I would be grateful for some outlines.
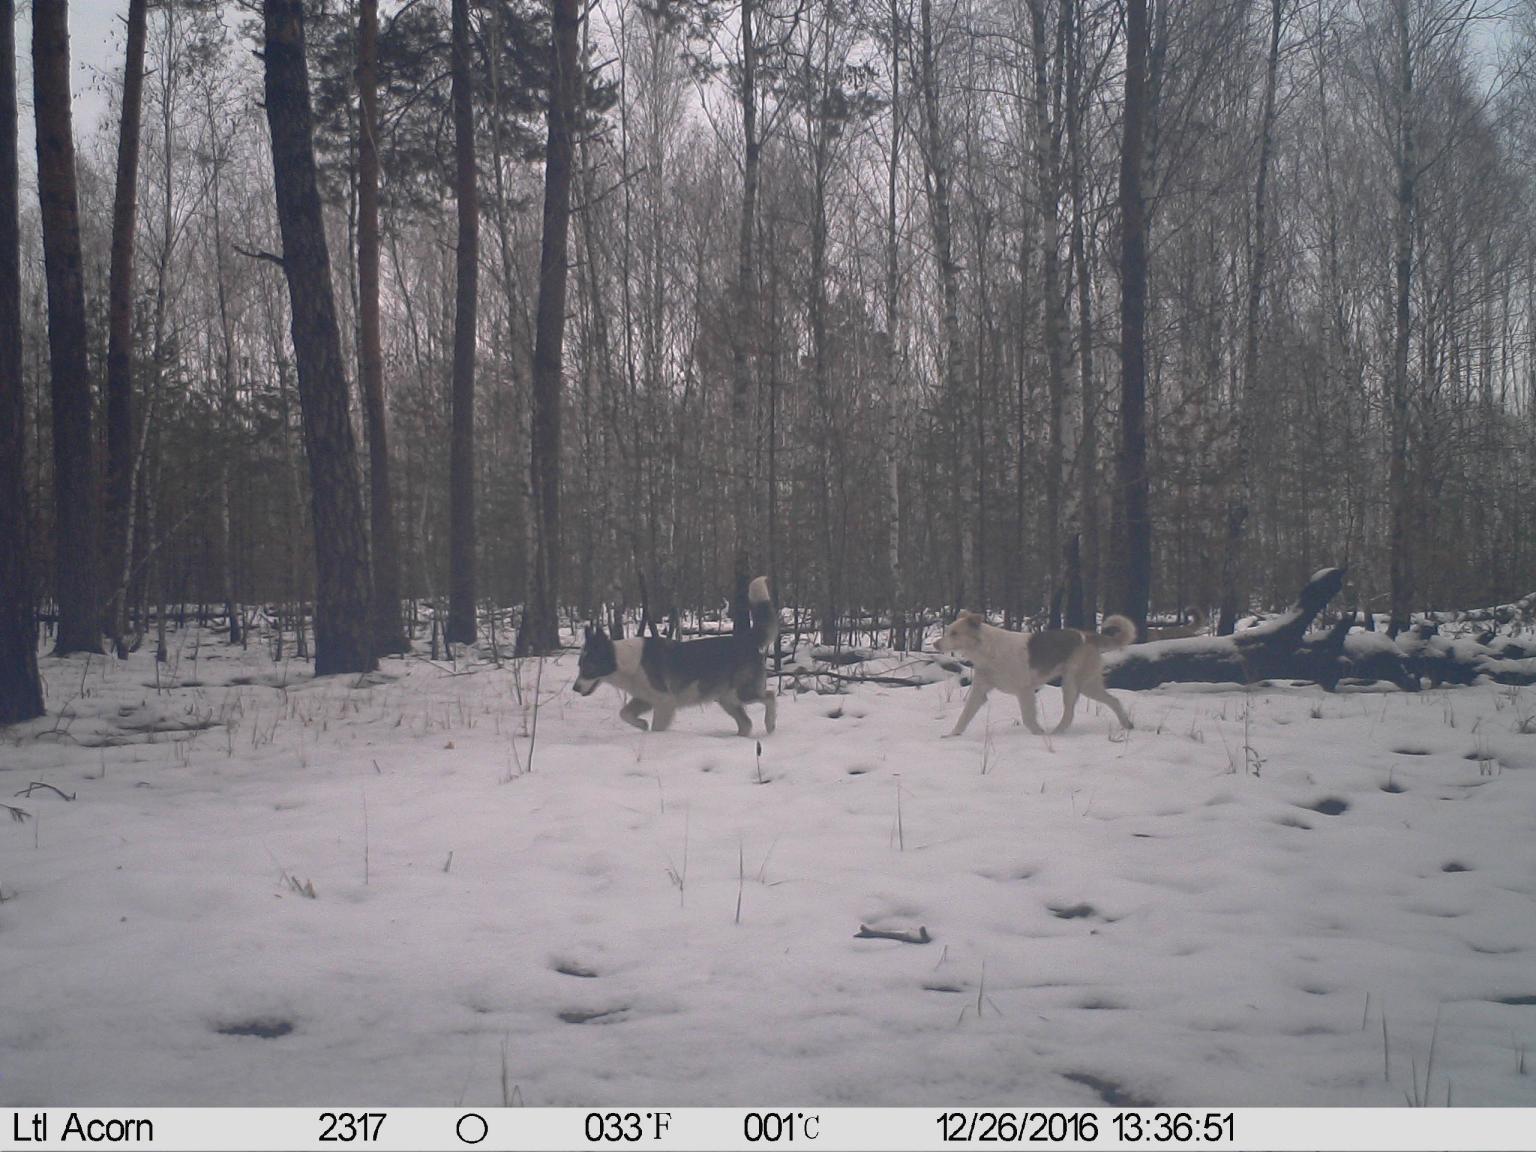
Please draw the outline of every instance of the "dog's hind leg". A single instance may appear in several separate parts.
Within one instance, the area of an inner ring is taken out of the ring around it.
[[[961,735],[981,707],[990,692],[991,685],[978,676],[974,679],[961,714],[953,730],[946,735],[952,737]]]
[[[633,697],[621,708],[620,717],[626,723],[643,731],[649,730],[647,722],[642,718],[642,714],[651,709],[651,703],[638,697]]]
[[[736,722],[738,730],[737,735],[745,737],[751,735],[752,723],[750,718],[738,697],[733,694],[728,694],[719,698],[718,703]]]
[[[1043,734],[1043,730],[1039,724],[1036,706],[1036,689],[1032,686],[1018,695],[1022,722],[1032,734]]]
[[[776,722],[776,698],[774,693],[767,688],[765,675],[760,675],[743,685],[739,691],[739,697],[744,702],[761,701],[764,705],[764,727],[766,732],[771,734],[774,730]]]
[[[1074,718],[1075,709],[1080,690],[1078,682],[1069,669],[1062,675],[1063,712],[1060,720],[1053,730],[1054,734],[1067,731]]]
[[[657,732],[666,730],[670,725],[675,714],[675,708],[668,704],[659,704],[655,706],[655,711],[650,730]]]
[[[1108,706],[1125,729],[1132,729],[1134,726],[1129,716],[1118,700],[1110,694],[1099,677],[1094,677],[1084,682],[1082,688],[1083,694]]]

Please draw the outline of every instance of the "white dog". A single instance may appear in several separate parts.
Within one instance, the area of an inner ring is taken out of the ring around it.
[[[1105,689],[1102,677],[1101,651],[1121,648],[1135,641],[1135,624],[1121,614],[1107,617],[1101,634],[1064,628],[1028,634],[1013,632],[987,624],[980,614],[965,611],[942,633],[934,645],[937,651],[970,659],[974,670],[973,681],[960,717],[949,736],[961,735],[994,688],[1018,698],[1023,723],[1031,733],[1043,734],[1036,714],[1035,691],[1058,675],[1062,678],[1064,713],[1054,732],[1061,733],[1070,727],[1079,693],[1108,705],[1124,728],[1134,727],[1122,705]]]

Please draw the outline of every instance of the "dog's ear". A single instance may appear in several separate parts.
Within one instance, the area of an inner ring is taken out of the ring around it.
[[[973,611],[963,611],[959,619],[962,622],[973,629],[982,622],[983,618],[980,614]]]

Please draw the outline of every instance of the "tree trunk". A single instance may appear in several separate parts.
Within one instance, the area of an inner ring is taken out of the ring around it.
[[[1411,333],[1411,291],[1417,172],[1416,130],[1413,116],[1414,82],[1409,0],[1393,0],[1398,41],[1397,136],[1395,153],[1396,185],[1393,228],[1394,256],[1394,334],[1389,396],[1390,453],[1388,487],[1390,506],[1390,597],[1391,631],[1395,633],[1408,625],[1413,595],[1413,572],[1411,552],[1412,490],[1408,476],[1409,387],[1408,368]]]
[[[157,550],[153,518],[146,514],[144,536],[136,536],[139,494],[145,472],[150,435],[165,380],[167,363],[166,336],[169,274],[174,250],[173,112],[174,84],[168,80],[161,88],[161,123],[162,129],[160,227],[162,245],[156,261],[150,347],[150,376],[145,407],[139,428],[137,448],[131,457],[128,482],[129,500],[126,537],[129,543],[120,556],[121,567],[118,574],[117,610],[113,630],[120,656],[126,655],[126,596],[132,580],[132,554],[135,540],[149,553]],[[226,452],[219,453],[226,512],[228,490]],[[168,45],[173,41],[174,6],[166,9]],[[152,511],[159,497],[156,491],[145,500],[146,513]],[[215,211],[215,237],[216,257],[220,239],[219,214]],[[225,315],[226,351],[232,346]],[[156,458],[156,488],[162,461]],[[220,289],[222,302],[222,265],[220,261]]]
[[[1096,629],[1098,616],[1100,556],[1100,524],[1098,464],[1099,422],[1098,388],[1093,366],[1092,283],[1086,233],[1085,159],[1082,126],[1083,15],[1076,3],[1066,0],[1062,17],[1070,23],[1071,47],[1067,63],[1066,130],[1069,142],[1072,213],[1070,245],[1075,272],[1078,309],[1078,360],[1082,432],[1079,452],[1081,552],[1080,583],[1081,620],[1069,621],[1069,625]]]
[[[944,391],[941,405],[954,415],[954,435],[959,442],[964,400],[965,364],[959,319],[958,265],[954,257],[950,177],[946,156],[947,143],[941,118],[931,0],[922,0],[920,8],[921,32],[921,82],[926,141],[925,156],[930,223],[941,283]],[[951,527],[957,535],[957,569],[952,575],[956,608],[965,597],[969,550],[966,546],[971,531],[964,514],[959,477],[962,464],[957,458],[951,470],[955,521]]]
[[[1240,588],[1248,587],[1243,572],[1244,547],[1252,493],[1250,470],[1263,286],[1267,264],[1268,183],[1276,109],[1276,91],[1280,43],[1286,0],[1272,0],[1270,35],[1260,133],[1258,167],[1255,184],[1253,253],[1247,294],[1241,392],[1235,397],[1237,426],[1231,495],[1228,500],[1218,635],[1232,634],[1240,610]]]
[[[15,0],[0,0],[0,539],[6,543],[0,550],[0,726],[31,719],[45,713],[36,655],[36,634],[30,546],[31,518],[26,482],[26,435],[25,392],[22,371],[19,200],[18,120],[15,68]]]
[[[476,545],[474,442],[474,382],[476,353],[479,213],[474,138],[474,117],[468,0],[452,0],[452,94],[455,143],[455,192],[457,199],[456,309],[454,325],[450,462],[450,539],[449,616],[445,637],[451,643],[473,643],[476,638]]]
[[[106,375],[107,472],[106,485],[106,563],[109,576],[131,569],[131,516],[135,446],[133,411],[133,293],[138,171],[145,47],[147,36],[147,0],[130,0],[128,8],[121,122],[118,150],[109,278],[109,330]],[[127,584],[119,586],[107,614],[108,633],[121,652]]]
[[[297,362],[302,423],[309,468],[316,560],[315,675],[364,672],[377,667],[372,644],[369,565],[348,398],[314,156],[308,69],[305,56],[303,0],[265,0],[265,99],[272,144],[275,191],[283,248],[283,266],[290,294],[292,337]]]
[[[891,72],[891,137],[887,178],[887,209],[885,255],[886,373],[886,483],[888,507],[887,549],[892,585],[892,645],[899,651],[907,650],[906,593],[901,544],[900,446],[899,385],[900,267],[898,197],[901,116],[900,57],[903,35],[896,0],[890,0]]]
[[[239,467],[235,455],[239,441],[232,428],[239,394],[236,372],[236,340],[226,276],[222,202],[223,168],[227,156],[221,153],[217,121],[210,105],[208,118],[210,179],[207,185],[213,225],[213,257],[217,310],[222,343],[220,355],[220,387],[218,409],[220,448],[218,455],[220,491],[220,579],[224,600],[229,644],[244,644],[242,617],[236,590],[232,469]],[[171,217],[169,189],[172,185],[169,142],[172,130],[169,99],[165,102],[166,168],[165,234],[169,238]],[[168,19],[175,9],[167,8]]]
[[[1121,440],[1118,461],[1115,512],[1116,530],[1112,545],[1110,607],[1132,618],[1139,630],[1144,629],[1149,603],[1151,568],[1151,529],[1148,504],[1149,490],[1146,462],[1146,369],[1147,227],[1143,172],[1146,140],[1148,32],[1146,0],[1128,0],[1126,14],[1126,56],[1122,147],[1119,190],[1122,225],[1121,283]]]
[[[1060,601],[1061,586],[1064,452],[1063,429],[1066,394],[1065,370],[1062,344],[1065,325],[1065,302],[1060,286],[1060,146],[1049,77],[1047,23],[1044,0],[1029,0],[1033,63],[1032,125],[1035,139],[1036,187],[1041,216],[1042,298],[1042,336],[1046,355],[1048,408],[1046,469],[1045,550],[1047,602],[1052,605],[1052,627],[1060,626],[1056,606]],[[1059,13],[1057,26],[1058,76],[1066,13]]]
[[[832,125],[826,120],[825,63],[819,76],[808,49],[804,69],[806,92],[816,94],[806,109],[807,146],[812,158],[808,306],[812,391],[815,407],[815,429],[813,438],[818,456],[813,479],[821,556],[818,614],[821,644],[836,646],[839,638],[840,571],[837,531],[833,515],[831,486],[838,461],[834,460],[837,415],[831,398],[827,342],[827,254],[829,225],[827,207]]]
[[[97,581],[97,497],[91,425],[92,402],[87,357],[87,337],[69,74],[68,8],[66,0],[38,0],[33,10],[33,59],[38,177],[48,303],[48,321],[53,410],[56,555],[55,589],[59,607],[56,654],[101,651],[101,633]]]
[[[371,553],[375,652],[381,654],[407,651],[400,618],[399,555],[390,477],[379,310],[379,165],[377,141],[377,0],[361,0],[359,14],[357,79],[359,88],[360,126],[358,149],[358,224],[357,228],[360,344],[358,360],[369,457]]]
[[[751,625],[747,594],[752,562],[751,539],[757,528],[753,515],[755,502],[751,473],[752,422],[750,408],[753,357],[757,354],[758,318],[754,241],[759,183],[761,147],[757,127],[757,50],[754,18],[755,0],[740,0],[741,69],[739,98],[741,103],[744,144],[742,205],[738,236],[737,301],[737,329],[733,342],[733,378],[731,404],[731,445],[732,509],[735,538],[731,614],[734,629],[745,636]]]
[[[559,564],[561,559],[559,486],[563,349],[568,271],[568,244],[574,139],[582,83],[578,47],[581,7],[579,0],[553,0],[554,32],[551,51],[545,184],[533,385],[533,446],[531,474],[537,524],[534,586],[518,641],[518,654],[549,653],[558,649]]]

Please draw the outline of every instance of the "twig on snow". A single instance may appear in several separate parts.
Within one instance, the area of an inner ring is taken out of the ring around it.
[[[32,782],[26,788],[15,793],[16,797],[29,797],[36,788],[45,788],[50,790],[67,801],[73,801],[77,798],[75,793],[66,793],[55,786],[42,782]]]
[[[932,938],[925,926],[920,926],[916,932],[908,930],[884,930],[871,928],[861,923],[855,938],[888,939],[911,944],[925,944],[931,942]]]

